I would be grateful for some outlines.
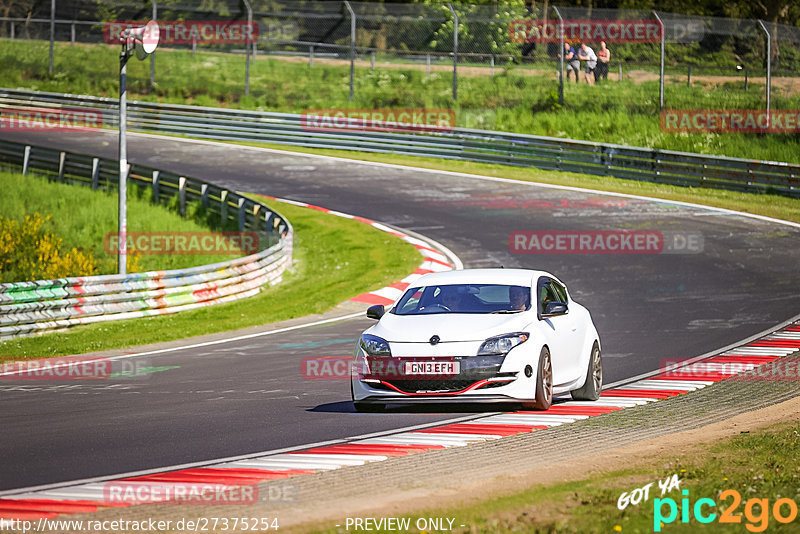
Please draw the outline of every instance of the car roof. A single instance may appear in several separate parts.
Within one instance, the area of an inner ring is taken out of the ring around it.
[[[490,284],[530,286],[542,276],[547,276],[558,280],[555,276],[544,271],[523,269],[510,269],[497,268],[493,269],[469,269],[432,273],[424,275],[413,282],[411,286],[416,287],[438,285],[471,284]]]

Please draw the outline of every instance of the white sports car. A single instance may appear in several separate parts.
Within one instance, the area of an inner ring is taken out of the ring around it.
[[[357,343],[351,377],[352,398],[357,411],[379,411],[388,403],[437,402],[521,402],[527,407],[543,410],[550,408],[554,394],[570,392],[575,400],[598,400],[602,386],[602,363],[599,337],[588,310],[571,299],[565,285],[548,272],[518,269],[474,269],[427,274],[413,282],[388,312],[380,305],[369,307],[367,316],[380,321],[364,331]]]

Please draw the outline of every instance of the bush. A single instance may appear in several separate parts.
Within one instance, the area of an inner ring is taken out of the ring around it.
[[[46,232],[42,226],[51,218],[36,214],[27,216],[21,221],[0,217],[0,282],[10,282],[92,275],[98,273],[94,257],[90,254],[86,254],[75,248],[65,252],[61,250],[62,240],[51,233]]]

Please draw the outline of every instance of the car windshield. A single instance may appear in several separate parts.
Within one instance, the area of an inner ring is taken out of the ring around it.
[[[492,313],[518,313],[530,309],[531,291],[529,287],[512,285],[484,284],[460,284],[456,285],[439,285],[411,288],[406,291],[392,312],[397,315],[412,315],[454,313],[485,314]]]

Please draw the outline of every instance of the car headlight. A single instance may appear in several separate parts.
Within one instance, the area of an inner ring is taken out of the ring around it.
[[[513,348],[529,339],[529,333],[518,332],[490,338],[484,341],[478,351],[478,356],[499,355],[505,355]]]
[[[360,339],[360,345],[366,354],[373,356],[392,356],[388,342],[382,338],[367,334],[363,334]]]

